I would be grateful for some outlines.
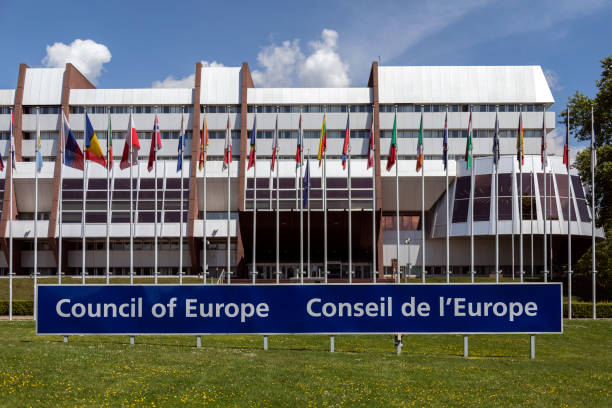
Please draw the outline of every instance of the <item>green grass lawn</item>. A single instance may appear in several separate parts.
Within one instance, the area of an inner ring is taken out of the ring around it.
[[[529,360],[529,339],[528,335],[470,336],[470,359],[462,358],[462,338],[458,336],[405,336],[403,354],[397,357],[391,336],[336,336],[336,353],[329,354],[329,339],[325,336],[270,336],[269,351],[262,351],[262,336],[204,336],[201,349],[195,349],[195,337],[136,337],[136,345],[130,347],[128,337],[116,336],[70,337],[69,343],[63,344],[60,336],[36,337],[32,321],[0,322],[0,407],[40,406],[103,407],[234,406],[343,406],[350,407],[369,406],[548,407],[603,407],[612,405],[612,321],[566,320],[564,335],[538,335],[536,360]]]

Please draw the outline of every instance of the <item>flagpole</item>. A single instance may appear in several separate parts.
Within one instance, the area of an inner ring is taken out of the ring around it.
[[[494,207],[495,213],[495,273],[497,277],[499,270],[499,229],[498,225],[499,221],[499,210],[498,199],[499,189],[498,185],[499,181],[498,177],[499,173],[499,162],[500,158],[499,153],[499,123],[498,121],[499,105],[496,105],[495,133],[494,138],[495,138],[493,156],[494,154],[495,176],[495,182],[494,191],[495,203]]]
[[[58,141],[60,145],[60,185],[58,209],[59,217],[59,221],[58,225],[59,229],[58,234],[58,280],[58,284],[62,283],[62,227],[63,215],[62,217],[63,207],[62,203],[63,199],[63,176],[64,154],[64,140],[67,136],[64,134],[65,130],[64,125],[64,119],[65,115],[62,109],[60,120],[60,137]]]
[[[83,157],[84,161],[83,178],[83,184],[82,207],[82,227],[81,231],[82,235],[82,283],[84,286],[85,282],[86,264],[85,266],[86,258],[86,248],[85,225],[85,220],[86,212],[85,214],[86,198],[87,187],[86,185],[87,171],[88,167],[86,151],[87,147],[86,145],[87,131],[87,109],[88,108],[84,107],[84,117],[83,148]]]
[[[303,138],[302,115],[302,107],[300,107],[299,127],[298,132],[298,136],[300,144],[299,146],[300,150],[299,153],[300,157],[300,161],[299,165],[300,169],[299,185],[300,191],[300,283],[303,284],[304,282],[304,264],[303,243],[304,239],[303,222],[303,145],[304,143]]]
[[[231,156],[231,146],[232,142],[231,135],[231,130],[229,124],[229,111],[231,107],[227,106],[228,116],[228,126],[226,130],[230,134],[226,135],[227,139],[227,149],[226,153],[227,157],[227,198],[228,196],[227,206],[227,267],[228,285],[231,284],[231,249],[230,226],[230,220],[231,212],[230,208],[231,198],[231,178],[230,174],[232,157]]]
[[[425,196],[424,192],[425,188],[424,163],[425,163],[424,150],[424,140],[423,142],[421,154],[423,157],[423,161],[421,171],[421,216],[422,238],[422,283],[426,283],[426,237],[425,230],[426,226],[425,221]],[[424,107],[425,106],[421,105],[421,124],[423,120],[423,115]],[[399,154],[398,156],[398,167],[399,165]],[[398,265],[398,273],[399,271],[399,263]],[[399,227],[398,230],[399,233]]]
[[[107,162],[107,203],[106,226],[106,284],[109,285],[110,265],[110,222],[111,214],[110,207],[111,209],[110,196],[110,174],[112,162],[112,157],[113,156],[109,157],[109,140],[112,136],[112,132],[110,118],[110,112],[108,112],[107,136],[106,140]],[[157,250],[155,255],[157,258]]]
[[[279,250],[280,240],[280,224],[279,203],[280,205],[279,196],[279,172],[278,147],[278,118],[279,108],[277,107],[276,125],[274,130],[275,134],[274,146],[276,163],[275,162],[276,178],[276,284],[280,284],[280,277],[281,273],[280,266],[280,254]]]
[[[532,279],[534,276],[534,236],[533,229],[534,231],[533,222],[533,202],[535,197],[533,184],[534,174],[533,165],[532,168],[530,182],[530,191],[531,195],[530,200],[530,229],[531,241],[530,243],[531,247],[530,251],[531,261],[531,266],[530,264],[531,269],[530,273]]]
[[[133,107],[130,107],[130,120],[128,125],[129,153],[130,183],[130,247],[130,284],[133,284],[134,278],[133,242],[133,196],[133,155],[133,145],[133,138],[131,126],[132,126],[132,119]]]
[[[544,233],[543,240],[543,258],[544,263],[543,266],[544,282],[547,282],[547,247],[547,227],[546,223],[547,219],[547,205],[546,201],[547,189],[547,172],[546,167],[547,163],[546,156],[546,152],[543,152],[544,158],[544,162],[542,163],[543,171],[543,194],[544,192],[543,207],[544,207],[543,214]]]
[[[520,282],[523,283],[523,217],[523,159],[521,155],[521,160],[519,160],[519,165],[520,179],[519,186],[520,192],[519,215],[519,237],[520,235],[519,244],[519,270]],[[514,282],[515,276],[514,269],[512,272],[512,279]],[[523,135],[521,134],[521,146],[524,142],[523,139]],[[523,132],[522,120],[521,122],[521,133]],[[520,109],[522,113],[522,105],[520,105]]]
[[[568,106],[566,117],[566,130],[567,134],[566,141],[567,146],[566,147],[567,161],[566,165],[567,171],[568,197],[568,217],[567,221],[568,239],[568,318],[572,320],[572,270],[571,253],[572,249],[571,244],[571,214],[573,205],[571,191],[570,161],[569,130],[569,108]]]
[[[376,274],[377,274],[376,255],[377,250],[376,241],[376,162],[375,159],[372,168],[372,281],[375,285],[377,277]],[[374,139],[374,123],[375,119],[374,110],[374,104],[372,108],[371,138]],[[373,139],[372,143],[373,149],[375,144]]]
[[[591,219],[592,239],[592,316],[594,320],[597,317],[596,310],[596,253],[595,230],[595,174],[596,148],[595,144],[594,121],[593,106],[591,106],[591,122],[592,126],[591,133],[591,180],[592,184],[591,189],[591,203],[592,215]]]
[[[207,209],[207,202],[206,204],[207,196],[206,169],[207,161],[207,138],[208,134],[206,116],[206,108],[204,108],[204,133],[203,137],[204,153],[203,176],[203,187],[202,191],[203,203],[203,262],[202,260],[203,268],[203,284],[206,285],[207,283],[207,277],[208,273],[207,268],[207,231],[206,227]]]
[[[351,107],[347,106],[347,119],[348,123],[349,139],[347,153],[348,158],[347,163],[348,168],[347,171],[348,195],[348,259],[348,278],[349,283],[352,283],[353,268],[352,265],[352,202],[351,179],[351,157],[350,134],[350,108]]]
[[[325,141],[325,145],[323,147],[323,177],[322,181],[323,191],[323,204],[324,226],[324,283],[327,284],[328,282],[328,268],[327,245],[328,240],[327,233],[327,203],[326,180],[326,134],[327,130],[325,126],[325,133],[323,136]],[[324,117],[325,119],[326,106],[324,106]]]
[[[34,167],[35,173],[35,187],[34,210],[34,261],[33,278],[34,282],[33,301],[34,306],[33,309],[33,318],[35,322],[37,318],[37,310],[36,306],[37,300],[37,286],[38,264],[38,208],[38,160],[40,152],[39,144],[40,138],[39,109],[37,106],[36,111],[36,137],[35,152],[36,162]],[[42,161],[41,166],[42,168]]]
[[[475,190],[474,185],[475,180],[474,171],[475,163],[475,159],[473,155],[473,147],[470,145],[470,153],[472,161],[471,167],[470,198],[470,263],[470,267],[471,283],[474,283],[474,226],[474,194]],[[469,126],[468,133],[472,132],[471,116],[472,110],[471,104],[469,108],[470,117],[470,121]],[[470,138],[470,144],[472,143],[471,135],[469,133],[467,138]],[[498,276],[496,273],[496,282],[498,282]]]
[[[179,146],[181,167],[180,170],[180,192],[181,196],[180,203],[180,212],[179,235],[179,284],[183,284],[183,215],[184,188],[183,163],[183,150],[185,133],[184,130],[184,107],[182,107],[181,120],[181,135],[179,135]],[[192,140],[193,143],[193,137]]]
[[[448,189],[449,185],[449,171],[448,167],[449,162],[448,151],[448,144],[442,148],[447,149],[443,152],[446,156],[445,168],[445,192],[446,198],[445,202],[446,216],[446,238],[445,242],[446,246],[446,283],[450,283],[450,241],[449,236],[450,232],[449,203]],[[446,144],[448,142],[448,136],[447,119],[449,108],[446,104],[445,131]]]
[[[256,149],[257,148],[253,147],[254,151],[253,172],[253,193],[254,191],[253,200],[253,242],[252,265],[252,271],[251,273],[253,286],[256,282],[257,273],[256,266],[256,218],[257,214],[256,210],[257,204],[257,194],[256,161]],[[257,106],[255,106],[255,112],[254,131],[255,133],[254,137],[256,138],[256,122]]]
[[[310,278],[311,276],[311,262],[310,254],[311,250],[310,229],[311,222],[310,199],[310,195],[311,184],[309,179],[308,185],[309,191],[308,196],[307,219],[307,244],[308,242],[307,251],[307,277]],[[310,178],[310,172],[309,159],[310,157],[309,152],[309,148],[307,154],[308,158],[307,165],[308,166],[307,171]]]
[[[154,147],[155,160],[154,161],[154,175],[155,179],[154,186],[154,192],[155,196],[154,203],[154,212],[155,214],[154,229],[154,282],[157,286],[158,282],[158,207],[157,203],[158,197],[158,184],[157,151],[158,147],[157,142],[157,134],[158,130],[157,117],[157,106],[154,107],[156,124],[154,124],[154,133],[152,136],[155,142]]]
[[[399,174],[398,170],[399,164],[399,157],[395,164],[395,181],[396,215],[396,264],[395,279],[395,283],[400,283],[400,258],[399,260],[400,252],[400,243],[399,220]],[[394,106],[395,114],[395,118],[397,115],[397,105]]]
[[[11,109],[11,130],[10,153],[10,173],[9,194],[10,198],[9,209],[9,321],[12,321],[13,299],[13,227],[13,183],[15,162],[14,161],[14,134],[13,113]]]

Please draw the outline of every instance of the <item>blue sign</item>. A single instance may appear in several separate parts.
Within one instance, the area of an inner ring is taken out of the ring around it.
[[[37,300],[37,333],[66,335],[79,334],[107,334],[126,335],[149,334],[253,334],[430,333],[521,333],[530,334],[562,332],[562,301],[561,284],[530,283],[526,284],[419,284],[235,285],[39,285]]]

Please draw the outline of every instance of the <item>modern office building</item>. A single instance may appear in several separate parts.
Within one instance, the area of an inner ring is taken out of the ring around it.
[[[540,157],[543,120],[548,133],[555,129],[555,113],[546,110],[554,101],[540,66],[446,66],[384,67],[375,62],[362,88],[255,88],[246,62],[240,67],[204,67],[197,62],[193,89],[98,89],[70,63],[64,68],[32,68],[20,65],[15,90],[0,90],[0,149],[6,168],[0,173],[2,196],[0,272],[7,274],[9,236],[13,236],[15,273],[29,275],[33,269],[35,150],[38,109],[43,165],[39,175],[38,216],[38,268],[41,275],[56,275],[59,255],[65,274],[81,274],[83,231],[86,238],[86,269],[89,276],[106,273],[107,170],[95,162],[88,165],[86,196],[83,201],[83,172],[64,166],[62,195],[62,254],[59,250],[60,167],[59,126],[63,109],[80,144],[83,139],[85,109],[105,150],[110,113],[115,160],[111,179],[110,270],[113,275],[129,274],[130,200],[134,218],[134,270],[137,275],[152,275],[154,263],[155,199],[158,203],[159,237],[159,274],[179,274],[179,236],[184,235],[183,256],[184,274],[202,274],[204,249],[209,273],[214,277],[227,267],[228,234],[232,278],[249,278],[253,248],[253,207],[256,201],[256,262],[260,280],[273,278],[276,270],[276,207],[278,202],[280,243],[278,254],[283,279],[296,279],[300,261],[300,174],[306,171],[295,164],[299,121],[302,116],[304,161],[309,160],[311,183],[309,211],[303,211],[304,264],[311,264],[306,276],[321,277],[325,253],[322,171],[326,166],[327,228],[327,254],[329,278],[347,279],[348,273],[348,181],[341,162],[344,133],[349,119],[350,141],[352,264],[356,279],[371,279],[374,270],[379,279],[393,275],[395,266],[419,275],[423,256],[422,229],[424,225],[427,274],[441,274],[446,266],[446,199],[449,203],[451,271],[456,274],[469,272],[472,216],[476,274],[490,274],[495,270],[494,171],[492,148],[496,109],[500,126],[499,203],[500,267],[506,275],[519,268],[519,208],[522,204],[523,258],[525,272],[539,274],[543,269],[544,222],[547,218],[549,267],[558,272],[565,267],[569,209],[575,259],[590,245],[591,213],[580,178],[572,171],[570,184],[561,156],[549,156],[547,168],[547,209],[544,213],[544,174]],[[139,166],[133,168],[133,194],[130,198],[130,170],[118,168],[131,110],[140,141]],[[396,169],[385,170],[395,116],[397,114],[399,199],[399,256],[397,260],[396,201]],[[158,153],[157,184],[160,190],[155,198],[155,172],[146,168],[156,112],[159,118],[163,146]],[[181,174],[176,169],[181,114],[187,122],[182,225],[181,220]],[[516,155],[516,138],[520,111],[524,128],[523,203],[519,201],[520,171]],[[422,172],[416,172],[416,155],[421,117],[424,130],[424,220],[421,215]],[[473,124],[474,188],[464,158],[470,110]],[[327,165],[322,167],[316,159],[324,114],[327,128]],[[200,139],[205,119],[210,137],[205,168],[199,170]],[[227,171],[223,168],[224,142],[228,121],[231,128],[233,161]],[[278,200],[276,196],[276,174],[271,172],[272,137],[278,122]],[[448,115],[449,189],[445,188],[446,175],[442,159],[446,111]],[[257,117],[256,167],[247,170],[251,130]],[[14,119],[16,169],[11,173],[9,155],[11,111]],[[375,151],[374,170],[366,167],[372,120]],[[13,222],[9,222],[9,203],[13,203]]]

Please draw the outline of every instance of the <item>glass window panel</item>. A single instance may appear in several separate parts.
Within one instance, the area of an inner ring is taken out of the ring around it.
[[[291,178],[280,178],[279,181],[279,185],[280,189],[295,189],[295,180]]]
[[[546,189],[546,196],[550,196],[554,194],[553,189],[553,184],[552,175],[550,174],[546,174],[546,184],[547,182]],[[538,180],[540,195],[543,195],[544,189],[544,177],[543,173],[538,173]]]
[[[491,175],[486,174],[484,175],[475,175],[475,188],[474,193],[475,197],[491,197]]]
[[[522,199],[522,216],[523,220],[531,220],[532,218],[532,210],[533,212],[535,217],[535,210],[536,206],[535,199],[532,197],[527,197],[523,196]]]
[[[490,214],[490,202],[491,202],[490,198],[477,198],[474,202],[474,221],[488,221]],[[469,201],[468,199],[464,201]]]
[[[546,199],[546,212],[545,219],[548,220],[552,219],[553,220],[558,220],[558,215],[557,210],[556,199],[553,197],[547,196]],[[541,200],[542,210],[544,210],[544,197],[541,197]]]
[[[532,196],[532,182],[533,182],[531,173],[523,173],[522,182],[522,186],[523,196]],[[517,179],[516,177],[517,185],[517,189],[521,190],[520,189],[520,173],[517,173]]]
[[[560,199],[562,215],[563,215],[564,221],[567,221],[568,217],[568,198],[561,197]],[[571,206],[571,214],[572,218],[571,221],[576,221],[576,215],[575,210],[573,204]]]
[[[470,194],[471,182],[470,176],[464,176],[457,179],[456,185],[455,200],[469,198]]]
[[[557,174],[555,174],[558,192],[560,197],[568,197],[568,184],[567,175]]]
[[[573,191],[576,197],[577,198],[584,199],[585,197],[583,187],[581,182],[579,176],[575,176],[571,176]]]
[[[510,197],[500,197],[499,199],[498,206],[499,214],[498,216],[499,220],[511,220],[512,218],[512,198]]]
[[[580,215],[580,218],[582,222],[591,222],[591,218],[587,207],[586,200],[581,199],[577,199],[578,210]]]
[[[500,197],[507,196],[512,196],[512,174],[510,173],[500,173],[498,176],[498,181],[499,185],[498,187],[499,195]]]
[[[467,220],[468,210],[469,204],[469,200],[455,200],[454,204],[453,213],[453,223],[466,222]]]
[[[86,214],[86,218],[85,218],[87,223],[106,223],[106,213],[104,212],[87,212]]]
[[[347,180],[344,178],[327,178],[326,182],[327,186],[327,188],[347,188]]]

